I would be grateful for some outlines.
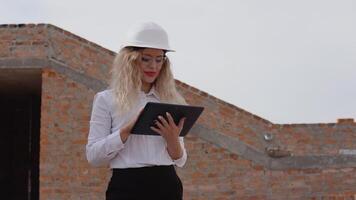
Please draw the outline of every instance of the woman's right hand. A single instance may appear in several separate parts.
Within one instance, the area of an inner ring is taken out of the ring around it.
[[[120,132],[120,136],[123,143],[125,143],[127,139],[131,133],[131,131],[139,116],[142,112],[143,111],[143,107],[136,116],[130,121],[128,123],[124,125]]]

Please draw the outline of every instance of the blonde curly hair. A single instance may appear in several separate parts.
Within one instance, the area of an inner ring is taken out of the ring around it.
[[[139,61],[141,54],[138,47],[126,47],[121,49],[114,59],[113,65],[111,71],[111,78],[109,88],[113,89],[114,95],[114,101],[118,110],[122,113],[129,111],[137,102],[139,93],[141,89],[142,83],[141,76],[142,78],[142,72],[139,66]],[[167,56],[159,74],[154,83],[155,89],[158,94],[160,98],[160,102],[165,103],[170,103],[187,105],[186,101],[181,94],[177,91],[174,78],[170,66],[170,62]]]

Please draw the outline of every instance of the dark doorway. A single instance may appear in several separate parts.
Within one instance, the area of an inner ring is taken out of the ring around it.
[[[0,167],[0,192],[1,199],[13,200],[30,200],[39,199],[39,150],[40,116],[40,97],[37,95],[0,95],[0,158],[1,162]]]

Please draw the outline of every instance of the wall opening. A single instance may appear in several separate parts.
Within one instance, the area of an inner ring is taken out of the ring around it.
[[[41,70],[37,69],[0,69],[0,139],[0,156],[1,160],[0,171],[0,187],[2,199],[25,199],[30,200],[39,199],[39,159],[40,119],[41,97]]]

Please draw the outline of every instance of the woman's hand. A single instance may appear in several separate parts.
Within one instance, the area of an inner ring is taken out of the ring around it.
[[[139,116],[142,112],[143,111],[143,107],[136,116],[130,121],[126,124],[125,124],[121,130],[120,135],[122,142],[125,143],[128,137],[131,133],[131,131]]]
[[[151,129],[158,133],[166,140],[168,152],[172,159],[177,159],[181,157],[183,152],[182,151],[179,140],[179,136],[182,129],[183,129],[185,118],[180,119],[178,126],[175,123],[171,115],[167,112],[166,114],[168,120],[161,116],[158,117],[158,120],[154,121],[157,126],[157,128],[151,126]]]

